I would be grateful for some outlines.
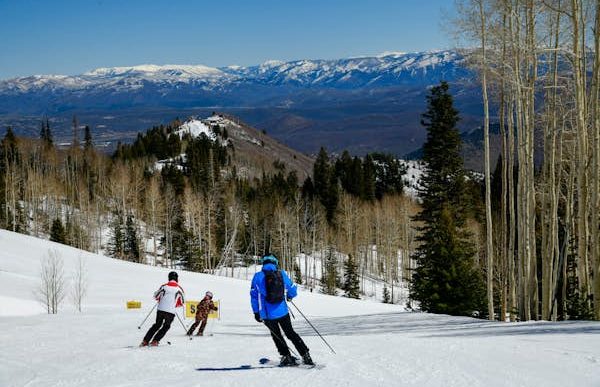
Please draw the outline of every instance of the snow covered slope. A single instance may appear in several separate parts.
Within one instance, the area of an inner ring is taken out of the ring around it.
[[[326,365],[324,369],[310,370],[288,368],[200,371],[196,368],[225,369],[247,364],[257,365],[260,357],[277,358],[274,346],[265,327],[253,321],[248,300],[248,282],[180,271],[180,282],[190,299],[197,299],[209,288],[222,303],[222,319],[212,323],[207,329],[215,335],[189,340],[183,334],[183,329],[176,320],[162,343],[169,341],[173,344],[144,350],[136,347],[149,323],[141,331],[136,328],[152,305],[151,293],[164,281],[169,270],[119,261],[30,237],[1,230],[0,235],[0,280],[3,285],[0,295],[0,386],[14,387],[23,386],[242,386],[246,387],[271,385],[300,386],[600,386],[600,324],[593,322],[537,323],[501,324],[472,319],[404,312],[401,307],[300,292],[297,303],[337,351],[337,355],[331,354],[297,312],[294,324],[307,343],[316,362]],[[32,314],[45,312],[35,300],[34,291],[37,286],[40,260],[52,248],[64,258],[66,276],[72,275],[79,256],[85,261],[89,278],[89,296],[84,302],[83,313],[77,313],[67,304],[58,315]],[[135,299],[143,301],[143,310],[125,310],[125,301]]]

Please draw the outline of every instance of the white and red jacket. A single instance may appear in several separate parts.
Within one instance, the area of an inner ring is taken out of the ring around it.
[[[176,308],[182,307],[185,303],[183,290],[176,281],[172,280],[167,283],[162,285],[154,294],[155,299],[158,301],[158,305],[157,309],[166,312],[170,313],[175,314]]]

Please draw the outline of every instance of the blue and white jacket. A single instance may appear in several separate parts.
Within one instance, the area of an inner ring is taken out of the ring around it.
[[[297,287],[292,281],[284,270],[281,271],[286,293],[283,301],[273,304],[266,301],[265,271],[277,271],[277,266],[271,263],[267,263],[263,265],[261,272],[256,272],[253,278],[250,291],[252,309],[254,313],[259,313],[262,320],[274,320],[285,316],[289,313],[285,297],[286,298],[291,299],[297,296]]]

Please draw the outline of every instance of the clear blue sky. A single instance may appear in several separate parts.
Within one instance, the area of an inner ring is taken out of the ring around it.
[[[453,9],[453,0],[173,0],[0,0],[0,79],[35,74],[77,74],[99,67],[125,66],[148,63],[159,64],[200,64],[215,66],[258,64],[270,59],[281,60],[331,58],[376,54],[385,51],[415,51],[450,47],[451,43],[441,27],[445,12]]]

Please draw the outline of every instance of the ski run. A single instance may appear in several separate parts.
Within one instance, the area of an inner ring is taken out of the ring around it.
[[[154,305],[152,294],[164,282],[170,269],[124,262],[31,237],[0,230],[0,341],[0,387],[85,386],[278,386],[487,386],[600,386],[600,322],[538,322],[504,323],[405,311],[401,305],[390,305],[311,293],[299,287],[299,295],[294,301],[336,351],[332,353],[297,312],[292,324],[308,346],[318,368],[278,367],[271,363],[260,365],[260,358],[279,359],[267,328],[254,320],[249,299],[250,281],[179,271],[179,282],[189,300],[200,300],[207,290],[213,291],[215,300],[220,300],[221,320],[209,320],[204,336],[189,339],[176,319],[158,347],[141,348],[137,346],[154,319],[154,312],[141,328],[136,329]],[[51,251],[63,260],[66,297],[57,314],[48,314],[36,295],[40,285],[41,263]],[[81,312],[77,312],[69,296],[80,259],[84,266],[88,285]],[[126,310],[128,300],[142,301],[142,309]],[[184,319],[188,327],[193,319]]]

